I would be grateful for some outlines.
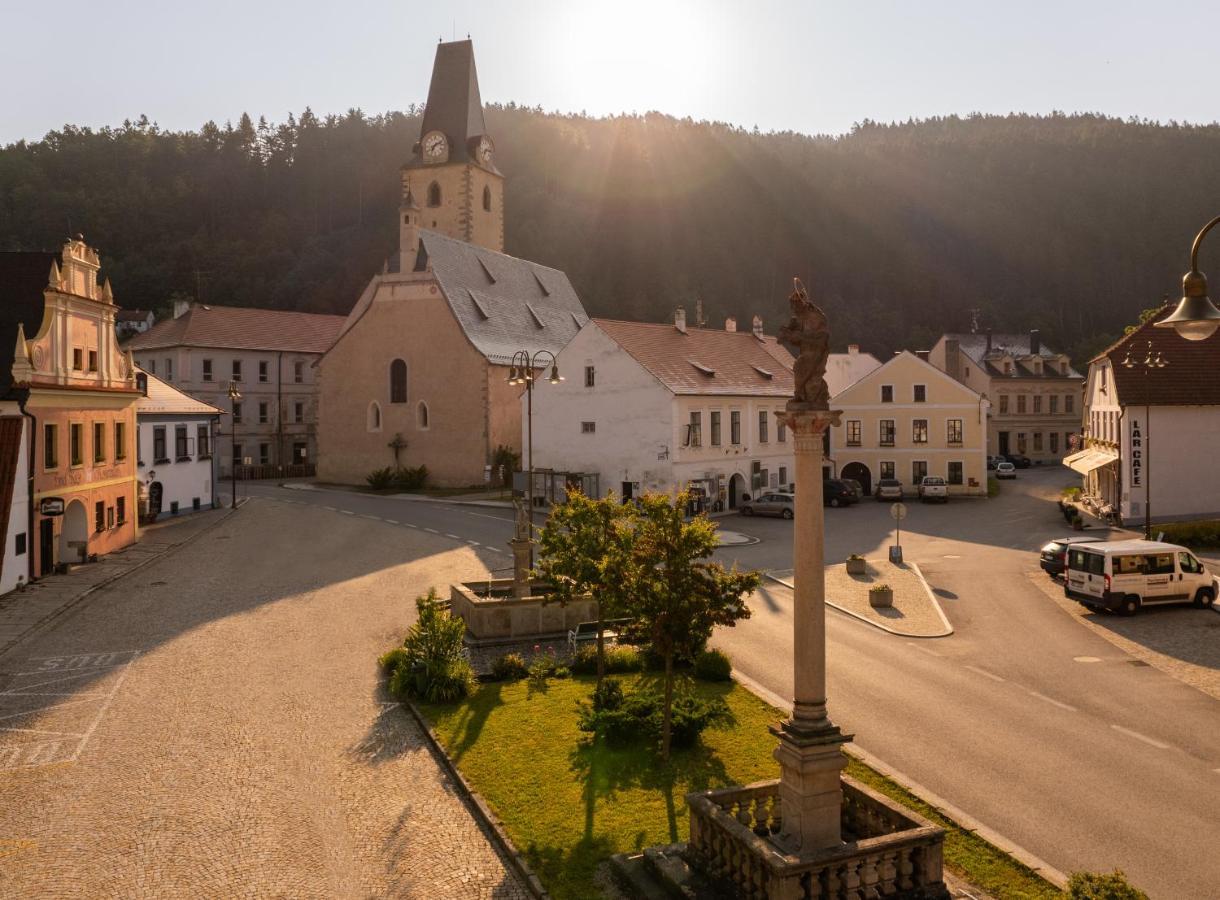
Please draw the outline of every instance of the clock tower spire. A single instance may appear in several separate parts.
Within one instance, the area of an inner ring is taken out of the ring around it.
[[[412,159],[403,167],[404,207],[409,184],[415,200],[420,204],[419,225],[424,228],[503,253],[503,176],[495,165],[494,145],[486,130],[471,40],[438,44],[419,141],[414,145]]]

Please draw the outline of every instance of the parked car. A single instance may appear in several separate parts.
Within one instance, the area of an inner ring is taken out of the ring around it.
[[[1004,461],[1004,457],[996,455],[987,455],[986,468],[989,470],[995,470],[998,464]]]
[[[1190,602],[1199,607],[1212,606],[1216,596],[1216,582],[1206,567],[1187,549],[1178,545],[1147,540],[1126,540],[1089,543],[1069,547],[1064,586],[1065,595],[1092,609],[1115,610],[1127,615],[1134,615],[1145,605]]]
[[[1004,461],[997,464],[995,468],[995,477],[998,479],[1016,479],[1016,474],[1014,463]]]
[[[795,499],[793,494],[778,492],[760,494],[752,500],[744,502],[740,507],[741,514],[745,516],[760,515],[773,515],[788,519],[792,519],[794,515]]]
[[[855,490],[841,479],[828,479],[823,481],[823,498],[824,504],[833,507],[845,506],[857,502]]]
[[[857,501],[862,500],[864,495],[863,488],[860,482],[854,479],[848,478],[840,478],[839,480],[843,481],[846,484],[853,490]]]
[[[1041,548],[1040,555],[1040,566],[1050,577],[1055,578],[1062,575],[1067,565],[1067,553],[1070,546],[1076,544],[1101,542],[1101,538],[1095,537],[1065,537],[1050,541]]]
[[[896,479],[888,478],[883,478],[878,481],[875,496],[878,501],[890,500],[901,501],[903,494],[903,487],[901,482]]]
[[[1030,468],[1032,464],[1030,458],[1022,454],[1009,454],[1004,458],[1015,467],[1021,469]]]
[[[926,502],[932,500],[947,502],[948,498],[948,487],[945,479],[939,476],[923,476],[918,489],[919,500]]]

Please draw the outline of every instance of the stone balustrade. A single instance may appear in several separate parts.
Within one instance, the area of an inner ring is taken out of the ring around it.
[[[900,900],[947,900],[948,894],[943,881],[943,830],[845,775],[843,779],[842,829],[844,844],[814,853],[791,854],[772,841],[781,832],[779,780],[691,794],[687,799],[691,815],[688,851],[699,870],[732,886],[735,895],[752,900],[874,900],[879,897]]]

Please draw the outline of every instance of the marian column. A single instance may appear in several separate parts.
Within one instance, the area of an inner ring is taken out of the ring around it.
[[[824,378],[829,349],[829,325],[824,313],[810,301],[800,280],[794,280],[791,321],[779,331],[779,337],[800,350],[794,368],[794,396],[780,416],[792,433],[795,453],[794,590],[794,703],[791,717],[771,729],[781,742],[773,754],[781,767],[780,789],[782,830],[776,841],[788,852],[801,854],[834,847],[841,843],[840,821],[842,798],[840,774],[847,763],[840,746],[851,739],[829,720],[826,704],[826,652],[823,489],[823,439],[827,428],[838,423],[841,412],[829,410],[829,394]]]

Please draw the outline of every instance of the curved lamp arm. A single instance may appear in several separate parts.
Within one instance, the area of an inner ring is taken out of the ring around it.
[[[1220,215],[1206,224],[1197,235],[1192,244],[1190,259],[1191,269],[1183,278],[1183,296],[1174,312],[1162,321],[1155,323],[1156,327],[1173,328],[1185,339],[1195,341],[1207,339],[1220,327],[1220,312],[1208,298],[1206,277],[1198,268],[1198,252],[1202,241],[1209,231],[1220,223]]]

